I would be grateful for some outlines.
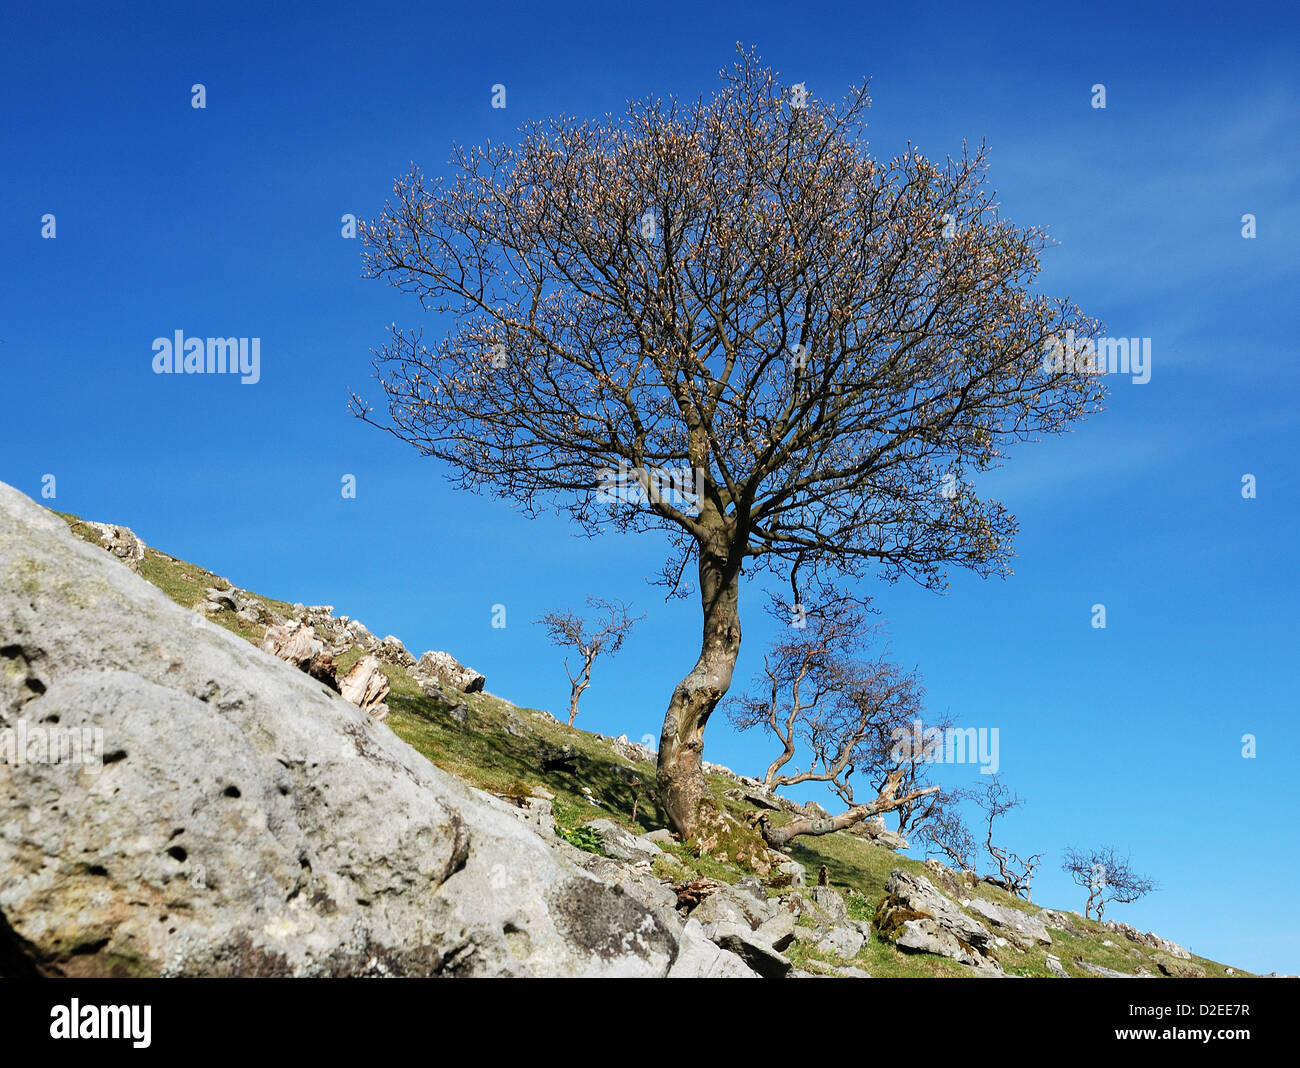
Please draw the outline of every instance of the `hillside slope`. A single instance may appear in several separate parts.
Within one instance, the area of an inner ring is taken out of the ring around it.
[[[183,607],[257,645],[271,624],[288,619],[310,620],[333,646],[340,675],[367,653],[377,653],[390,684],[386,726],[435,765],[471,785],[526,807],[543,798],[555,835],[588,854],[604,855],[609,839],[588,825],[604,818],[638,836],[661,830],[666,822],[654,798],[653,755],[641,747],[564,725],[546,712],[517,705],[484,691],[467,693],[434,685],[414,671],[415,659],[391,636],[381,642],[355,621],[333,617],[330,607],[294,605],[236,588],[216,574],[142,544],[128,529],[91,523],[56,512],[80,538],[111,551]],[[989,973],[935,953],[901,951],[887,935],[899,932],[876,916],[895,870],[931,881],[972,924],[988,924],[979,902],[1023,915],[1050,928],[1050,944],[1016,937],[1004,926],[994,926],[988,952],[1001,974],[1026,977],[1158,976],[1242,976],[1248,973],[1182,951],[1124,926],[1034,906],[987,883],[972,885],[936,863],[914,861],[852,833],[798,839],[787,851],[813,882],[820,872],[842,896],[848,917],[839,922],[863,935],[842,941],[826,933],[836,922],[816,912],[797,916],[795,938],[783,952],[802,973],[886,977],[970,976]],[[751,821],[757,807],[744,798],[739,777],[716,767],[708,777],[715,798],[732,818],[702,840],[675,841],[661,831],[655,839],[664,852],[650,863],[651,873],[685,900],[693,883],[706,895],[712,881],[729,885],[756,876],[772,898],[791,892],[791,874],[766,863]],[[792,817],[776,810],[768,814],[777,825]]]

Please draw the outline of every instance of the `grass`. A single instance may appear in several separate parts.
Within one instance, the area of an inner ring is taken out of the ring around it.
[[[485,792],[516,797],[540,787],[552,793],[557,832],[580,848],[600,852],[592,836],[580,829],[592,819],[606,818],[638,834],[666,826],[666,816],[654,798],[655,767],[648,762],[624,760],[603,738],[560,722],[544,711],[518,706],[488,693],[450,694],[450,700],[467,706],[463,723],[452,715],[449,702],[427,695],[402,667],[381,664],[390,684],[388,727],[434,764]],[[895,867],[936,880],[924,864],[843,831],[828,835],[795,839],[786,850],[805,867],[810,884],[825,865],[831,885],[843,893],[852,918],[869,921]],[[1006,973],[1028,977],[1049,977],[1046,955],[1052,953],[1071,977],[1092,977],[1076,960],[1131,974],[1144,970],[1158,976],[1155,950],[1132,943],[1093,920],[1069,914],[1078,936],[1051,929],[1052,946],[1021,950],[1010,944],[996,951]],[[874,927],[860,952],[850,962],[821,952],[808,942],[794,942],[786,953],[798,967],[820,972],[849,963],[875,977],[971,977],[974,970],[940,956],[904,953],[877,937]],[[150,548],[141,563],[142,575],[183,607],[195,608],[208,587],[226,588],[227,581],[211,572]],[[674,840],[656,864],[656,874],[734,882],[751,870]],[[939,888],[958,901],[975,896],[1035,915],[1042,909],[988,884]],[[207,617],[256,645],[266,629],[224,610]],[[754,807],[722,796],[735,783],[723,776],[709,775],[707,779],[717,801],[743,822]],[[544,770],[543,755],[570,746],[575,757],[571,767]],[[81,538],[98,545],[98,534],[75,516],[58,513]],[[335,659],[340,676],[365,653],[356,646]],[[292,616],[290,604],[251,594],[280,616]],[[1226,976],[1226,965],[1193,956],[1209,976]],[[767,880],[772,894],[785,888],[776,873]],[[768,815],[778,827],[790,817],[774,811]]]

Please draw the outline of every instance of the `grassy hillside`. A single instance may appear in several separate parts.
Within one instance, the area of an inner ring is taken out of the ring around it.
[[[557,831],[579,846],[588,845],[576,830],[591,819],[606,817],[639,834],[667,824],[650,791],[656,775],[652,764],[623,759],[602,736],[566,726],[545,712],[519,706],[487,693],[456,695],[464,710],[427,696],[401,666],[384,664],[391,686],[387,726],[433,763],[480,789],[508,797],[530,796],[540,788],[552,794]],[[804,865],[812,882],[825,864],[831,885],[845,894],[851,916],[870,921],[893,867],[936,878],[926,866],[843,831],[830,835],[797,839],[787,851]],[[1052,929],[1053,946],[1022,951],[1009,944],[997,951],[1004,970],[1011,975],[1048,978],[1047,952],[1054,954],[1071,977],[1091,977],[1081,962],[1131,974],[1160,975],[1155,950],[1136,945],[1092,920],[1070,913],[1077,937]],[[973,976],[973,970],[945,958],[924,954],[904,954],[873,933],[855,960],[845,961],[821,954],[807,942],[796,942],[786,954],[800,967],[817,972],[820,964],[853,965],[877,977]],[[143,576],[187,609],[200,605],[207,587],[227,588],[227,579],[149,547],[140,566]],[[656,862],[684,877],[683,867],[702,876],[732,883],[751,870],[725,857],[679,841],[666,848],[672,859]],[[976,887],[938,886],[953,898],[977,896],[1033,914],[1042,910],[983,882]],[[224,610],[207,617],[250,642],[260,643],[266,628]],[[716,799],[743,820],[753,807],[722,797],[736,783],[724,776],[709,776]],[[570,745],[576,757],[569,769],[543,771],[543,753]],[[75,516],[60,514],[75,533],[98,546],[98,534]],[[279,616],[293,616],[292,605],[250,593]],[[335,659],[341,676],[364,652],[357,646]],[[1208,976],[1225,976],[1226,966],[1200,957],[1192,957]],[[771,813],[774,825],[791,818],[783,813]],[[784,888],[768,879],[773,894]]]

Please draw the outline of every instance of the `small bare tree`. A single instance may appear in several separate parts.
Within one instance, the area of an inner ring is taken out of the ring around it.
[[[1111,846],[1086,851],[1070,848],[1065,852],[1062,870],[1070,874],[1076,884],[1089,890],[1084,915],[1090,919],[1095,906],[1097,921],[1102,920],[1107,902],[1131,903],[1160,887],[1155,881],[1133,871],[1128,857],[1121,858]]]
[[[995,774],[980,787],[969,790],[968,795],[983,814],[985,827],[984,849],[998,866],[998,876],[986,876],[985,880],[1015,895],[1031,901],[1031,886],[1036,868],[1040,865],[1043,853],[1036,853],[1024,858],[996,844],[994,838],[996,821],[1010,811],[1025,803]]]
[[[868,660],[856,657],[873,629],[866,626],[864,605],[848,595],[828,591],[819,605],[807,608],[773,595],[769,611],[791,624],[765,657],[757,693],[741,695],[732,702],[727,713],[739,730],[760,726],[775,736],[782,748],[765,772],[764,785],[768,790],[808,782],[826,782],[849,807],[841,816],[823,820],[795,821],[777,830],[763,823],[764,839],[776,847],[801,834],[822,834],[849,827],[867,817],[913,803],[939,788],[919,789],[915,770],[899,766],[893,737],[920,713],[923,691],[915,672],[906,672],[883,656]],[[864,804],[855,804],[852,778],[855,774],[875,784],[876,798]],[[808,755],[808,769],[784,770],[801,750]]]
[[[959,811],[959,805],[966,795],[964,790],[948,790],[933,796],[932,805],[924,819],[918,821],[917,837],[924,843],[928,855],[943,855],[954,864],[958,871],[971,873],[973,879],[977,863],[979,845]]]
[[[585,603],[598,615],[590,624],[583,617],[571,612],[552,612],[533,622],[545,626],[552,644],[575,649],[581,660],[581,665],[576,672],[570,669],[567,656],[563,663],[571,685],[568,725],[572,726],[578,713],[579,699],[589,686],[593,663],[603,653],[611,656],[619,651],[631,628],[645,616],[631,617],[628,604],[618,600],[611,601],[590,596]]]

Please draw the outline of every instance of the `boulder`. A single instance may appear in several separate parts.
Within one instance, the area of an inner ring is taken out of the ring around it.
[[[124,526],[87,521],[83,524],[98,535],[99,544],[136,574],[141,573],[146,547],[145,543],[131,530]]]
[[[638,762],[655,764],[658,752],[642,744],[630,741],[625,733],[610,741],[611,749],[623,759]]]
[[[1179,978],[1203,978],[1207,975],[1205,968],[1188,960],[1174,957],[1164,952],[1158,952],[1152,956],[1152,960],[1164,975]]]
[[[830,919],[832,923],[844,923],[849,919],[846,905],[843,896],[837,891],[827,886],[818,886],[807,889],[807,893],[816,907]]]
[[[777,871],[784,875],[789,877],[791,887],[796,888],[804,887],[806,883],[806,871],[802,864],[794,860],[788,860],[777,865]]]
[[[399,666],[408,671],[416,667],[416,661],[399,639],[392,635],[387,635],[379,644],[376,654],[383,661]]]
[[[678,956],[668,973],[668,978],[761,978],[758,972],[749,967],[738,955],[722,948],[707,938],[701,924],[695,920],[688,920],[682,934]]]
[[[12,975],[138,976],[663,976],[678,954],[676,937],[642,905],[564,860],[495,799],[441,771],[365,713],[307,675],[188,611],[96,548],[73,537],[66,524],[8,486],[0,484],[0,726],[99,732],[100,761],[0,764],[0,930],[5,931],[0,973]]]
[[[1046,926],[1063,932],[1073,937],[1084,937],[1085,933],[1075,926],[1070,916],[1081,919],[1078,915],[1051,909],[1042,909],[1038,915]]]
[[[1129,925],[1118,921],[1104,921],[1102,927],[1121,935],[1130,941],[1156,950],[1177,959],[1191,960],[1191,953],[1183,947],[1150,932],[1144,933]]]
[[[994,940],[990,931],[965,913],[953,902],[944,896],[924,877],[895,868],[886,884],[886,895],[877,907],[873,925],[883,940],[892,942],[905,951],[935,953],[975,967],[1001,971],[993,953]]]
[[[704,900],[691,914],[702,923],[738,923],[753,931],[779,914],[780,908],[768,899],[761,885],[751,876],[746,876],[733,885],[722,884],[719,889]]]
[[[991,922],[994,928],[1003,932],[1023,950],[1035,944],[1052,945],[1052,940],[1042,920],[1038,917],[1014,908],[997,904],[981,898],[975,898],[963,903],[965,907]]]
[[[357,661],[339,683],[340,694],[348,701],[365,711],[377,720],[387,719],[388,711],[385,699],[390,689],[389,681],[382,671],[378,659],[372,655],[366,655]]]
[[[874,817],[862,821],[849,828],[850,833],[866,839],[872,843],[894,851],[905,850],[909,848],[909,841],[901,835],[886,828],[883,818],[879,817]]]
[[[837,926],[828,930],[816,943],[817,949],[824,953],[832,953],[842,958],[850,959],[856,956],[865,943],[865,939],[854,926]]]
[[[793,968],[792,963],[759,934],[742,924],[719,922],[702,925],[704,934],[718,946],[735,954],[749,967],[765,978],[786,978]]]
[[[337,692],[339,689],[332,658],[325,650],[324,644],[316,635],[313,627],[296,621],[290,621],[285,624],[269,627],[260,646],[262,650],[288,663]]]
[[[637,836],[609,819],[596,819],[584,825],[595,833],[605,854],[617,860],[632,861],[651,860],[662,853],[661,849],[655,844]]]
[[[415,674],[432,679],[441,685],[463,693],[482,692],[486,680],[484,675],[461,664],[448,653],[437,651],[428,651],[423,654],[415,665]]]
[[[774,949],[783,952],[795,941],[795,925],[793,915],[786,911],[779,911],[776,915],[760,924],[756,930],[757,934],[772,945]]]

